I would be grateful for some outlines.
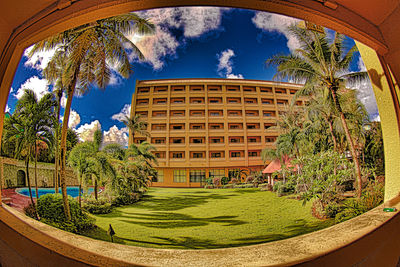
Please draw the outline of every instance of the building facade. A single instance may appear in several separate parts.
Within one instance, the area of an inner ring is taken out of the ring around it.
[[[166,80],[155,80],[137,81],[134,95],[132,96],[131,114],[140,114],[143,120],[147,122],[147,129],[152,137],[147,137],[136,134],[133,139],[130,134],[129,143],[140,143],[146,140],[156,147],[155,155],[158,159],[158,176],[153,179],[152,186],[179,187],[201,187],[207,178],[228,176],[236,169],[260,170],[265,166],[260,156],[261,150],[267,147],[273,148],[278,132],[276,126],[278,115],[292,99],[295,92],[300,89],[302,85],[267,81],[232,79],[168,79]],[[304,105],[304,100],[298,100],[295,105]]]

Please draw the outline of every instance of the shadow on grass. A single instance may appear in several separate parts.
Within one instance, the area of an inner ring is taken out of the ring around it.
[[[223,226],[232,226],[245,224],[249,222],[234,219],[238,216],[218,216],[206,218],[200,217],[194,217],[190,215],[180,213],[164,212],[159,212],[150,214],[134,213],[125,213],[118,216],[122,218],[120,221],[127,223],[144,226],[147,227],[165,229],[177,228],[196,227],[205,226],[211,223],[216,223],[223,224]]]
[[[230,197],[237,196],[236,194],[229,194],[225,195],[217,194],[200,195],[184,194],[185,195],[181,194],[177,195],[173,195],[169,197],[145,195],[141,201],[135,204],[135,208],[137,208],[155,211],[173,211],[191,207],[194,207],[208,203],[211,200],[216,200],[229,199]]]

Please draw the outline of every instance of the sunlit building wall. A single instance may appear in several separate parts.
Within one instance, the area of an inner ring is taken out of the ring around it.
[[[143,121],[147,121],[147,129],[152,137],[147,137],[136,134],[133,139],[131,134],[128,142],[138,144],[144,141],[151,143],[158,150],[154,152],[158,160],[158,176],[153,178],[152,186],[179,187],[201,187],[208,177],[220,177],[229,176],[230,171],[237,169],[260,170],[265,166],[260,156],[262,148],[273,148],[278,132],[276,125],[278,116],[292,100],[295,93],[302,85],[255,80],[229,79],[168,79],[166,80],[155,80],[137,81],[135,92],[132,99],[132,107],[131,114],[140,114]],[[297,100],[295,105],[305,105],[304,100]]]

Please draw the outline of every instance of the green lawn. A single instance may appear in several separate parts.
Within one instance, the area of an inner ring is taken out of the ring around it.
[[[221,189],[215,190],[198,189],[152,188],[142,200],[134,205],[117,208],[110,214],[95,216],[99,229],[86,234],[97,239],[108,240],[107,231],[110,223],[116,232],[114,242],[137,246],[160,248],[191,249],[208,249],[249,245],[273,241],[311,232],[332,225],[333,221],[321,221],[311,216],[310,204],[303,206],[302,201],[276,196],[273,192],[260,191],[256,189]]]

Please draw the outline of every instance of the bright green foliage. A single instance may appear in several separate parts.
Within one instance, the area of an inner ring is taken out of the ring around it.
[[[62,194],[46,194],[38,199],[37,206],[37,210],[41,221],[45,223],[61,229],[67,231],[75,233],[79,233],[93,229],[95,227],[94,223],[94,219],[90,217],[81,210],[79,206],[78,202],[71,197],[69,197],[69,201],[71,213],[71,221],[68,221],[64,213]]]
[[[352,163],[351,163],[342,155],[331,151],[327,151],[314,155],[306,155],[292,161],[300,166],[300,170],[298,174],[292,176],[290,180],[296,184],[296,191],[301,193],[301,197],[305,202],[316,198],[322,203],[323,207],[331,201],[334,201],[343,190],[342,184],[350,180],[354,180],[353,169]]]
[[[111,212],[112,211],[112,207],[111,204],[108,199],[104,198],[99,198],[98,200],[94,199],[88,199],[84,201],[83,205],[83,209],[92,214],[106,214]]]

